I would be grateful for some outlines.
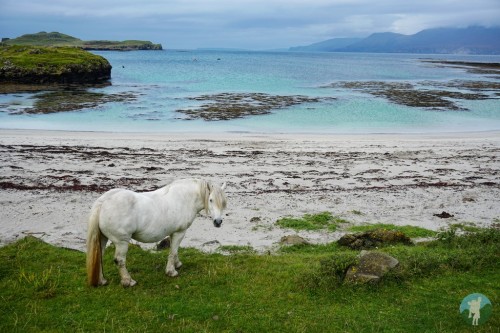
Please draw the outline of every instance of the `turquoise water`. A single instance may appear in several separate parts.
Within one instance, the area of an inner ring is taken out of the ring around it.
[[[113,67],[111,86],[92,90],[110,93],[131,92],[139,96],[135,102],[109,103],[97,107],[71,112],[42,115],[14,115],[12,111],[21,109],[33,103],[32,94],[0,95],[0,128],[7,128],[95,131],[166,132],[221,132],[240,131],[244,132],[325,133],[422,133],[500,130],[500,100],[458,101],[459,105],[467,108],[471,111],[436,111],[399,105],[363,92],[341,88],[326,88],[322,86],[341,81],[378,81],[420,83],[424,81],[446,82],[452,80],[495,80],[486,76],[468,73],[462,69],[450,67],[441,68],[418,60],[433,57],[437,59],[494,62],[500,62],[500,56],[442,56],[383,54],[327,53],[219,52],[212,51],[138,51],[134,52],[96,52],[109,60]],[[304,104],[274,111],[270,114],[226,121],[185,120],[176,110],[195,106],[201,103],[187,98],[222,92],[263,93],[282,95],[305,95],[313,97],[334,97],[319,103]]]

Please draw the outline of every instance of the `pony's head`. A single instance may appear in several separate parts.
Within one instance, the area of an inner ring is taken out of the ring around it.
[[[224,191],[226,187],[226,183],[219,187],[219,186],[207,183],[206,187],[207,191],[205,193],[205,209],[207,213],[211,215],[215,227],[220,227],[222,223],[223,218],[222,218],[224,210],[226,209],[227,200]]]

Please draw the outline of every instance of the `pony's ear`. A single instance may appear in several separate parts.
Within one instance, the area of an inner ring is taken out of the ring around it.
[[[225,181],[221,187],[221,190],[225,190],[227,184],[226,183]]]

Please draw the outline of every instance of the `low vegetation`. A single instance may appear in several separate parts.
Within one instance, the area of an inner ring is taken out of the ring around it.
[[[398,226],[391,224],[375,223],[377,224],[372,224],[353,226],[349,227],[347,230],[351,232],[363,232],[381,229],[394,231],[398,231],[403,233],[407,236],[411,238],[416,238],[435,237],[437,234],[437,232],[427,229],[419,227],[406,225],[407,226]]]
[[[282,228],[288,228],[298,230],[316,230],[327,229],[334,232],[341,223],[348,223],[348,221],[343,219],[339,217],[334,216],[329,212],[324,212],[317,214],[306,214],[301,218],[288,217],[284,217],[280,219],[275,223]]]
[[[289,246],[277,255],[259,255],[252,253],[245,247],[223,247],[236,253],[232,255],[205,254],[193,249],[180,249],[183,263],[179,278],[167,278],[163,272],[167,253],[145,251],[135,246],[131,247],[128,258],[128,268],[139,283],[135,288],[125,289],[120,286],[118,272],[112,261],[113,249],[105,251],[104,268],[110,284],[106,287],[90,288],[85,285],[84,253],[55,247],[34,238],[29,237],[0,249],[0,332],[30,332],[37,331],[68,332],[101,331],[122,332],[164,331],[173,332],[470,332],[471,328],[460,316],[459,307],[463,298],[475,291],[487,295],[493,304],[499,304],[500,247],[500,229],[488,229],[464,234],[451,233],[434,241],[409,247],[397,246],[380,249],[394,256],[400,261],[400,267],[385,278],[380,284],[371,286],[349,286],[341,283],[346,268],[357,260],[359,252],[338,247],[334,244]],[[477,332],[498,332],[500,317],[495,311],[488,322],[473,330]]]
[[[275,224],[283,228],[288,228],[296,230],[309,230],[309,231],[326,229],[330,231],[336,231],[341,225],[344,230],[351,232],[362,232],[371,231],[379,229],[402,232],[407,236],[411,238],[416,238],[435,237],[438,232],[419,227],[406,225],[404,226],[397,226],[393,224],[388,224],[380,223],[352,226],[348,226],[349,221],[337,216],[332,215],[330,212],[323,212],[316,214],[305,214],[302,218],[298,218],[289,216],[281,218]],[[450,228],[458,228],[465,231],[477,231],[478,229],[471,226],[461,224]],[[362,215],[362,213],[357,211],[352,211],[353,214],[358,215]]]

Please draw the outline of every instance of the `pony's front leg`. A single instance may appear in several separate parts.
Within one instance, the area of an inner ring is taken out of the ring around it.
[[[179,261],[178,254],[178,249],[183,238],[184,238],[186,231],[180,231],[182,232],[177,232],[171,235],[171,239],[170,250],[166,267],[166,274],[169,276],[174,277],[178,275],[176,268],[180,268],[183,264]]]
[[[132,279],[126,267],[126,255],[128,251],[128,242],[126,241],[115,242],[116,249],[115,252],[115,258],[114,260],[118,267],[121,278],[121,283],[123,287],[131,287],[136,285],[138,283]]]

